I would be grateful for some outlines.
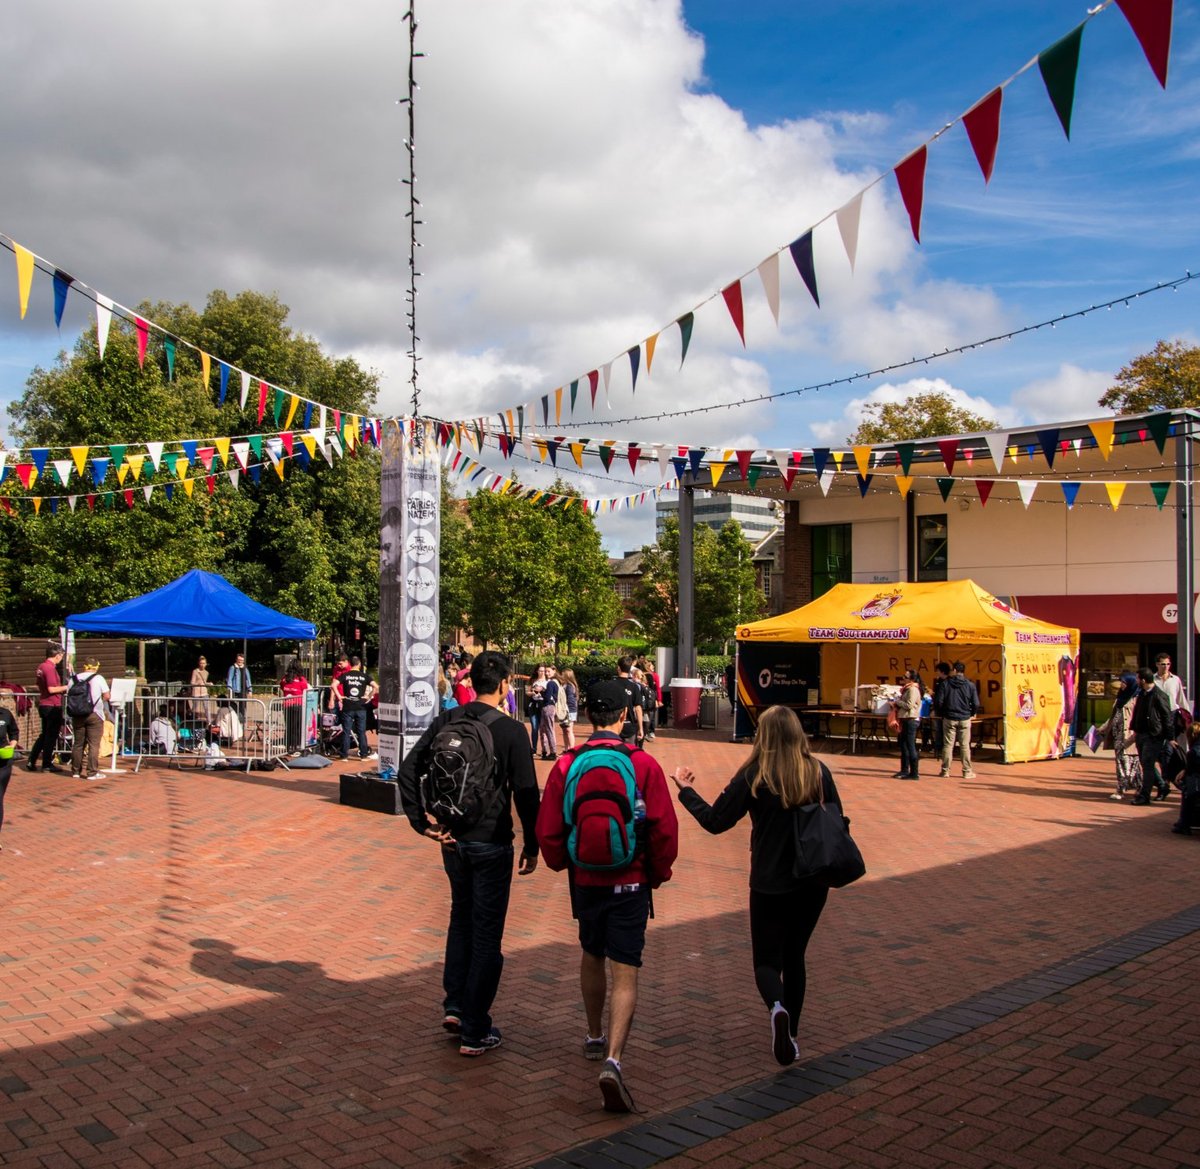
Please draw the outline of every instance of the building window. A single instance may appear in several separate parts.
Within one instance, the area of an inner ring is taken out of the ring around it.
[[[812,527],[812,595],[814,599],[822,595],[836,584],[850,582],[852,578],[851,539],[852,526],[848,524],[816,525]]]
[[[948,577],[948,527],[946,514],[917,516],[917,581],[946,581]]]

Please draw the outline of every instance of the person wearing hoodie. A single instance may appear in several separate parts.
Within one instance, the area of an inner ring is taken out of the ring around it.
[[[976,777],[972,767],[970,740],[972,718],[982,710],[976,686],[965,677],[966,665],[959,660],[954,662],[952,672],[943,685],[941,693],[941,710],[944,732],[940,777],[949,777],[956,740],[960,745],[963,779],[970,779]]]

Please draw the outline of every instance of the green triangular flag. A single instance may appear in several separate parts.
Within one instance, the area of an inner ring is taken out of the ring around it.
[[[112,492],[104,492],[103,499],[104,507],[111,509],[114,507],[114,496]]]
[[[1160,455],[1164,453],[1165,442],[1170,432],[1171,416],[1169,412],[1162,412],[1150,416],[1146,421],[1146,426],[1154,440]]]
[[[262,460],[263,442],[262,435],[253,435],[248,438],[249,445],[259,460]]]
[[[1038,55],[1038,63],[1048,95],[1069,140],[1070,127],[1083,28],[1082,24]]]
[[[164,347],[166,355],[168,371],[168,380],[173,382],[174,374],[176,348],[175,343],[169,339],[164,340]]]
[[[748,470],[747,481],[751,489],[755,489],[761,470],[760,466],[755,465],[751,465]]]
[[[949,495],[956,481],[953,477],[938,477],[936,482],[944,502],[948,500]]]
[[[1152,482],[1150,486],[1158,508],[1161,512],[1170,487],[1170,482]]]
[[[109,447],[113,462],[113,468],[114,472],[119,471],[123,463],[128,444],[110,444]]]
[[[694,314],[689,312],[680,317],[676,322],[680,327],[682,343],[681,360],[681,367],[686,356],[692,334],[694,322]]]
[[[281,410],[283,403],[284,395],[283,391],[277,389],[274,391],[273,412],[274,420],[277,426],[280,421]]]
[[[162,455],[161,461],[161,465],[165,467],[168,475],[174,476],[176,473],[176,466],[178,461],[182,456],[182,452],[167,452]]]
[[[576,403],[579,383],[577,378],[570,383],[570,406],[571,414],[573,415]]]
[[[903,474],[908,476],[915,449],[915,443],[901,443],[896,445],[896,451]]]
[[[612,447],[600,446],[598,453],[605,470],[608,472],[613,458],[613,451]]]

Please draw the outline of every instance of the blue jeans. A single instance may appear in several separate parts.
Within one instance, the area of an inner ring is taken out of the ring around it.
[[[451,910],[446,942],[444,977],[444,1011],[460,1015],[462,1035],[471,1039],[486,1036],[493,1023],[489,1011],[497,992],[503,966],[501,947],[513,874],[514,849],[511,844],[460,842],[441,851],[451,890]]]
[[[343,706],[341,713],[341,720],[343,731],[341,746],[341,759],[347,759],[349,754],[352,735],[356,742],[360,758],[366,758],[369,753],[366,737],[366,708],[351,710]]]

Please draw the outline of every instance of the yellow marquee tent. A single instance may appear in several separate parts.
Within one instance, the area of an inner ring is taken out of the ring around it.
[[[819,703],[813,703],[813,687],[806,688],[807,705],[838,706],[842,689],[875,682],[897,683],[907,668],[915,668],[931,684],[936,661],[963,659],[970,679],[978,683],[985,714],[1002,715],[1005,759],[1010,762],[1056,757],[1067,748],[1075,706],[1079,630],[1052,625],[1021,614],[969,580],[941,582],[837,585],[818,599],[799,609],[739,628],[739,694],[751,711],[781,699],[772,692],[777,666],[786,675],[784,646],[820,646]]]

